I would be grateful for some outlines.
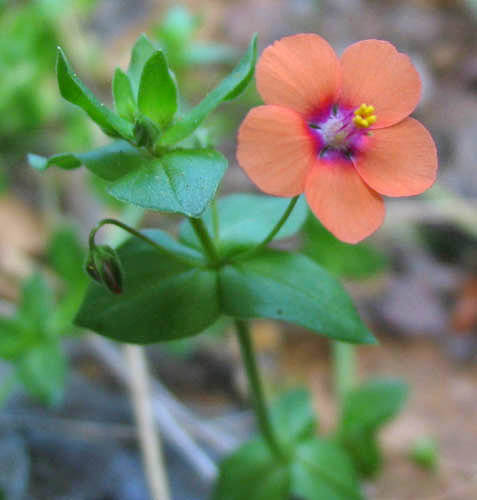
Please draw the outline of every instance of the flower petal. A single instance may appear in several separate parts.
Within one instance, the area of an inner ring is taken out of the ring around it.
[[[348,243],[357,243],[371,234],[381,225],[384,219],[385,209],[381,196],[367,186],[356,171],[352,163],[344,159],[328,160],[318,159],[312,168],[306,182],[305,192],[307,200],[312,211],[325,227],[339,239]]]
[[[389,196],[409,196],[419,194],[429,188],[434,182],[436,178],[438,163],[436,147],[429,132],[421,123],[414,119],[409,118],[391,127],[372,131],[371,135],[366,137],[362,151],[356,154],[353,160],[360,175],[368,185],[379,193]]]
[[[316,156],[316,143],[313,139],[303,118],[295,111],[277,106],[259,106],[250,111],[241,125],[238,134],[237,161],[252,181],[263,191],[269,194],[286,197],[294,196],[303,192],[307,173]]]
[[[418,73],[408,56],[398,52],[394,46],[388,42],[379,40],[365,40],[349,46],[344,52],[341,58],[342,74],[342,87],[341,102],[345,105],[351,107],[357,107],[363,103],[375,106],[377,121],[373,128],[383,128],[399,122],[409,115],[415,108],[419,101],[421,93],[421,81]]]
[[[256,72],[257,86],[259,92],[266,104],[273,104],[288,107],[306,115],[316,113],[321,107],[331,103],[339,91],[340,77],[340,63],[332,47],[321,37],[315,34],[301,34],[283,38],[266,48],[262,54],[258,63]]]

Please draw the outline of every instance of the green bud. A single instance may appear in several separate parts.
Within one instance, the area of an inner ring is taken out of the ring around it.
[[[96,281],[104,285],[107,289],[113,293],[118,294],[122,293],[123,287],[123,273],[119,257],[114,249],[107,245],[100,245],[95,247],[91,250],[86,263],[86,270],[91,277]]]
[[[90,277],[95,281],[99,283],[101,283],[101,277],[96,265],[93,254],[89,253],[87,260],[85,264],[85,270]]]
[[[149,149],[153,146],[156,141],[159,134],[159,131],[156,125],[149,118],[145,116],[141,116],[136,122],[133,131],[136,143],[139,147],[145,147]]]

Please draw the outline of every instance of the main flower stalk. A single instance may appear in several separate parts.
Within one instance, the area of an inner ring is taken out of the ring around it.
[[[280,459],[284,459],[286,456],[274,431],[265,400],[263,387],[259,375],[250,333],[246,322],[242,320],[236,320],[235,322],[243,360],[254,401],[254,404],[260,430],[273,455]]]

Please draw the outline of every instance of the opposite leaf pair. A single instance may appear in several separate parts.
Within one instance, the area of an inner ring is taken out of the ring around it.
[[[342,285],[316,263],[303,255],[263,248],[259,253],[246,253],[257,246],[278,221],[289,200],[256,195],[237,194],[218,200],[216,218],[212,207],[203,217],[218,250],[219,264],[211,266],[188,221],[184,221],[179,233],[179,242],[159,229],[143,231],[146,235],[167,252],[162,253],[151,245],[133,237],[117,250],[124,272],[124,292],[120,295],[113,295],[97,284],[91,284],[85,300],[76,320],[78,324],[117,340],[142,344],[176,339],[198,334],[211,325],[222,315],[238,318],[270,318],[294,323],[331,338],[356,343],[373,343],[374,339],[360,319]],[[295,211],[276,236],[282,238],[292,236],[302,227],[307,215],[306,203],[300,200]]]
[[[337,432],[334,437],[318,437],[315,412],[311,404],[309,393],[305,390],[293,390],[284,395],[271,407],[271,418],[274,429],[281,443],[285,457],[279,457],[272,454],[262,439],[255,439],[245,444],[221,464],[219,478],[214,491],[213,500],[240,500],[244,498],[251,500],[287,500],[291,499],[322,500],[358,500],[363,498],[358,481],[358,475],[367,477],[376,472],[380,464],[380,452],[376,435],[382,425],[399,413],[407,396],[407,387],[403,382],[393,379],[375,379],[367,382],[349,392],[345,399]]]
[[[242,92],[252,77],[256,59],[256,36],[252,40],[247,51],[234,70],[208,95],[195,107],[176,120],[179,99],[175,82],[164,56],[143,34],[135,44],[127,74],[118,68],[113,83],[113,92],[117,114],[99,102],[91,91],[79,80],[59,48],[57,70],[59,86],[62,96],[70,102],[82,108],[101,128],[109,136],[121,139],[101,148],[84,153],[67,153],[55,155],[47,159],[36,155],[29,155],[30,164],[36,169],[43,170],[53,165],[66,169],[74,169],[83,165],[107,182],[107,190],[115,199],[150,209],[183,214],[192,217],[199,217],[213,198],[227,167],[227,161],[220,153],[211,149],[173,149],[174,145],[189,137],[220,103],[234,98]]]

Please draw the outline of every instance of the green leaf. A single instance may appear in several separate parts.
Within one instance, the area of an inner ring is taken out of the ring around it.
[[[323,439],[315,438],[301,443],[296,449],[294,462],[291,467],[291,486],[292,494],[301,499],[312,500],[359,500],[363,499],[353,466],[343,450],[333,443]]]
[[[219,476],[212,496],[213,500],[282,500],[298,499],[315,500],[359,500],[363,498],[351,463],[345,453],[336,444],[322,439],[314,438],[299,442],[287,459],[279,459],[271,454],[266,444],[260,439],[248,442],[221,463]]]
[[[80,283],[86,278],[82,268],[86,255],[85,249],[80,242],[76,230],[70,225],[64,225],[55,230],[50,240],[47,251],[49,260],[54,271],[71,286],[75,286],[79,281]]]
[[[176,150],[164,155],[160,158],[141,159],[142,163],[138,163],[138,168],[115,181],[108,187],[108,192],[119,200],[154,210],[179,213],[192,217],[200,216],[214,196],[227,167],[227,160],[215,150],[207,149],[201,150]]]
[[[271,409],[271,416],[273,424],[283,443],[293,447],[301,441],[312,439],[316,431],[316,415],[312,407],[309,392],[305,389],[295,389],[284,394],[273,405]]]
[[[243,91],[250,81],[253,75],[257,56],[257,37],[255,34],[251,41],[247,51],[232,72],[211,92],[195,107],[180,119],[161,136],[159,143],[162,146],[167,146],[180,142],[194,132],[202,122],[220,103],[235,98]]]
[[[33,154],[28,154],[27,157],[29,163],[31,167],[42,172],[51,166],[55,165],[66,170],[74,169],[80,167],[82,163],[78,156],[74,154],[68,153],[59,154],[53,155],[48,158],[43,157],[39,155]]]
[[[210,233],[217,242],[218,251],[222,255],[229,255],[237,251],[259,244],[277,223],[290,203],[289,199],[253,194],[233,194],[217,200],[217,224],[214,224],[214,215],[213,208],[209,208],[204,214],[203,219]],[[308,211],[304,198],[300,198],[292,213],[275,238],[276,239],[286,238],[294,235],[305,221]],[[180,239],[195,248],[201,248],[201,245],[189,221],[185,220],[182,224],[180,230]],[[219,226],[217,235],[214,227]]]
[[[14,317],[0,317],[0,357],[11,360],[18,360],[38,344],[44,342],[49,336],[51,323],[54,311],[54,299],[53,294],[44,277],[37,272],[23,282],[21,298]]]
[[[73,319],[81,302],[89,280],[83,270],[86,252],[78,239],[77,233],[72,225],[64,225],[54,232],[49,243],[48,252],[48,258],[52,268],[63,281],[63,286],[55,307],[50,324],[50,331],[56,334],[62,334],[71,332]]]
[[[142,72],[138,95],[138,106],[140,111],[154,122],[158,124],[161,129],[167,126],[174,116],[177,110],[177,89],[173,78],[171,74],[164,54],[160,51],[156,51],[147,61]]]
[[[64,169],[76,168],[83,165],[100,178],[109,181],[115,180],[134,169],[138,168],[138,165],[150,161],[150,155],[122,140],[117,140],[105,146],[82,153],[65,153],[45,158],[34,155],[29,155],[30,164],[35,168],[43,170],[52,166],[57,166]]]
[[[20,379],[30,394],[47,404],[52,405],[58,404],[63,395],[66,371],[66,360],[60,346],[59,342],[45,342],[29,352],[19,363],[17,373]]]
[[[120,117],[131,122],[134,122],[137,108],[130,80],[127,74],[123,72],[120,68],[116,68],[112,84],[113,97],[116,111]]]
[[[31,338],[25,334],[19,322],[14,318],[0,316],[0,357],[9,360],[14,360],[19,358],[23,353],[29,349],[32,342]]]
[[[196,217],[200,216],[214,197],[227,166],[227,160],[218,152],[212,149],[177,149],[158,158],[151,155],[145,150],[136,148],[125,141],[119,140],[105,146],[85,153],[67,154],[67,156],[75,159],[79,164],[83,164],[97,176],[107,181],[107,192],[118,200],[154,210],[183,214],[187,216]],[[58,163],[55,156],[46,160],[48,166]],[[63,167],[60,161],[58,166]]]
[[[212,496],[213,500],[268,500],[289,500],[290,482],[290,476],[288,464],[279,462],[270,453],[265,443],[261,440],[256,440],[245,444],[236,452],[224,460],[220,466],[220,474]]]
[[[174,240],[161,230],[147,230],[146,234],[160,245],[168,250],[191,260],[190,266],[161,253],[150,245],[136,238],[130,239],[117,250],[124,272],[124,292],[115,296],[96,283],[91,283],[75,321],[80,326],[88,328],[102,335],[124,342],[143,344],[182,338],[197,334],[212,324],[220,315],[217,288],[217,274],[209,269],[194,267],[194,262],[202,263],[200,254]]]
[[[370,276],[382,270],[386,267],[386,260],[384,256],[368,244],[362,243],[355,245],[346,244],[338,240],[321,225],[314,215],[310,213],[303,229],[304,239],[304,244],[303,253],[311,258],[332,272],[340,276],[358,279]]]
[[[137,99],[142,74],[144,66],[148,60],[157,50],[154,45],[145,34],[141,34],[136,41],[131,53],[131,57],[127,73],[130,79],[134,97]]]
[[[61,95],[67,100],[83,109],[90,117],[94,121],[98,124],[105,133],[110,136],[120,136],[125,138],[132,139],[132,125],[118,116],[97,100],[91,90],[86,87],[74,72],[61,48],[58,48],[57,69],[57,73],[58,83]]]
[[[146,164],[151,161],[151,156],[141,150],[136,148],[125,141],[119,140],[107,145],[87,152],[75,155],[91,172],[105,180],[109,181],[113,181]]]
[[[21,300],[17,310],[16,317],[21,324],[22,328],[34,331],[40,334],[44,334],[48,329],[48,325],[54,306],[54,298],[53,293],[44,277],[41,274],[37,273],[28,278],[23,282]]]
[[[333,339],[353,343],[375,343],[375,339],[362,322],[348,295],[340,283],[316,263],[302,255],[268,249],[248,260],[227,265],[220,270],[221,299],[224,313],[239,318],[267,318],[281,320],[297,324]]]
[[[367,382],[361,386],[351,391],[346,397],[343,408],[337,436],[340,442],[348,451],[360,473],[366,476],[374,474],[378,469],[381,463],[381,456],[376,437],[378,430],[387,422],[398,414],[407,399],[408,389],[405,383],[397,379],[375,379]]]

